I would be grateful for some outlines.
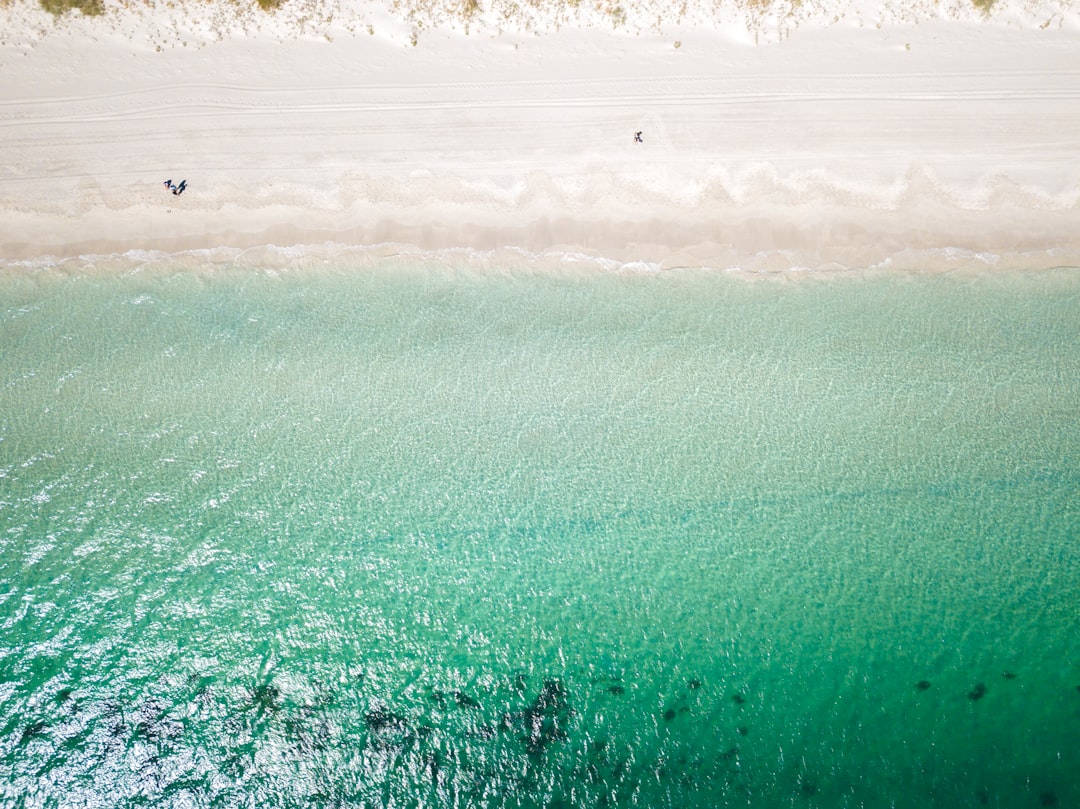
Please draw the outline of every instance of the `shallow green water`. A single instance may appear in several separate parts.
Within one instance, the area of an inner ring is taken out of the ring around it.
[[[13,806],[940,807],[1080,806],[1080,271],[923,277],[899,275],[754,281],[706,271],[651,275],[468,272],[388,261],[376,267],[284,271],[158,267],[130,274],[6,271],[0,288],[0,803]]]

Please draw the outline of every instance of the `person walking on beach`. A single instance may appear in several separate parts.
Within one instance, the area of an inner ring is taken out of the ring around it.
[[[642,131],[637,131],[634,135],[634,141],[637,143],[643,143],[642,135]]]
[[[176,186],[170,178],[162,183],[170,190],[175,191]]]
[[[177,196],[183,193],[186,188],[186,180],[182,180],[179,186],[172,187],[172,193]]]

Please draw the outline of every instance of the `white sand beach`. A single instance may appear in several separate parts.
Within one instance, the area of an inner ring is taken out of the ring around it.
[[[57,20],[29,1],[14,1],[0,10],[0,260],[274,244],[410,245],[423,249],[560,251],[673,266],[844,268],[898,264],[918,268],[1004,263],[1010,266],[1080,266],[1080,12],[1069,2],[997,1],[986,11],[958,1],[897,9],[845,3],[683,9],[681,19],[645,2],[618,15],[600,5],[554,17],[531,5],[517,16],[482,2],[475,18],[416,19],[368,4],[287,3],[275,12],[236,6],[108,6],[99,18],[72,12]],[[166,180],[188,181],[183,196],[169,194]]]

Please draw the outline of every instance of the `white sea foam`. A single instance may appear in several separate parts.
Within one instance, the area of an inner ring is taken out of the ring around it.
[[[489,250],[458,248],[431,250],[395,243],[360,245],[329,242],[309,245],[264,245],[248,248],[202,248],[171,253],[160,251],[127,251],[120,253],[60,258],[52,256],[0,263],[0,273],[17,274],[55,273],[59,275],[209,273],[242,269],[272,275],[301,272],[358,272],[401,265],[442,268],[467,272],[608,273],[654,274],[673,271],[698,270],[762,275],[789,274],[842,274],[873,270],[905,272],[945,272],[959,270],[1038,270],[1080,266],[1080,252],[1060,248],[1000,253],[957,247],[932,248],[904,248],[862,265],[817,260],[796,250],[765,250],[737,257],[728,252],[693,260],[672,259],[664,261],[628,260],[574,250],[533,251],[512,247]],[[150,296],[140,295],[130,302],[137,305],[152,303]]]

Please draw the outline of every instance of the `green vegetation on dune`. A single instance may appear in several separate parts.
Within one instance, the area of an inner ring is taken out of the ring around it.
[[[84,15],[91,16],[96,16],[101,15],[104,11],[102,0],[40,0],[42,7],[47,11],[55,16],[59,16],[73,9],[79,9]]]
[[[105,12],[105,0],[40,0],[41,6],[55,16],[60,16],[76,8],[86,16],[98,16]],[[797,7],[801,0],[733,0],[736,6],[758,14],[783,10],[785,6]],[[395,0],[392,7],[400,11],[406,11],[408,17],[431,16],[432,6],[430,0]],[[458,0],[452,4],[454,12],[466,21],[474,17],[482,10],[480,0]],[[973,6],[985,15],[989,15],[997,4],[999,0],[970,0]],[[285,4],[289,0],[254,0],[263,11],[273,11]],[[554,9],[574,8],[579,4],[579,0],[556,0],[550,5]],[[610,4],[608,14],[618,21],[627,15],[621,6]],[[11,0],[0,0],[0,6],[9,4]],[[716,5],[725,5],[723,0]]]
[[[55,16],[61,16],[70,11],[76,9],[88,16],[98,16],[103,14],[105,10],[104,0],[40,0],[41,6],[47,11]],[[265,11],[272,11],[283,5],[286,0],[256,0],[259,7]],[[6,4],[9,0],[0,0],[0,5]]]

